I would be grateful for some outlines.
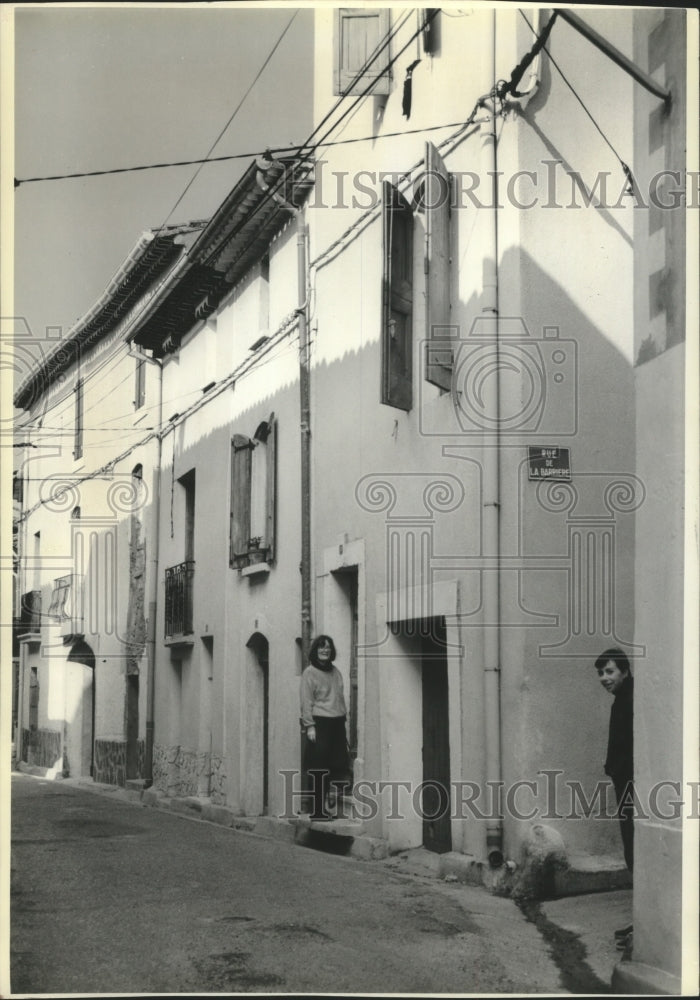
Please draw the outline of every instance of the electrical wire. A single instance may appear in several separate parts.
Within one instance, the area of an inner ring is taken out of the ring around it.
[[[183,166],[210,164],[235,160],[256,158],[266,153],[274,154],[297,153],[309,146],[313,137],[342,102],[346,95],[342,95],[332,108],[315,128],[307,139],[304,144],[270,148],[257,151],[211,157],[210,154],[231,123],[240,106],[235,111],[205,157],[201,158],[116,168],[23,178],[14,180],[15,189],[23,184],[39,182],[102,176]],[[359,80],[410,16],[406,15],[403,21],[396,25],[383,39],[349,86],[348,90]],[[341,142],[317,143],[316,147],[322,145],[327,146],[366,141],[372,136],[345,140]],[[401,135],[422,129],[399,131],[387,134],[381,138]],[[166,223],[186,192],[187,188],[166,219]],[[256,81],[255,80],[242,100],[247,96]],[[448,124],[434,128],[450,127]],[[190,183],[197,177],[196,173]]]
[[[323,140],[335,130],[343,119],[355,109],[360,102],[364,100],[376,84],[376,80],[372,80],[366,88],[344,112],[341,116],[326,132],[318,144],[309,147],[308,142],[298,149],[305,149],[310,148],[310,153],[305,156],[314,154]],[[247,221],[252,220],[276,195],[288,180],[284,172],[279,179],[269,190],[249,215]],[[421,25],[410,37],[396,55],[388,63],[384,71],[388,71],[401,56],[412,42],[421,34],[425,26]],[[206,265],[228,243],[233,234],[221,244],[218,244],[216,248],[204,262]],[[246,246],[241,249],[239,257],[246,253],[258,237],[255,233]],[[314,168],[313,163],[299,179],[302,180],[309,176]],[[317,126],[312,135],[319,130]],[[357,75],[362,75],[364,68]],[[437,15],[437,11],[432,17]]]
[[[235,118],[238,112],[263,73],[299,12],[298,8],[293,14],[250,85],[236,107],[223,128],[214,141],[205,157],[205,161],[213,151]],[[167,223],[183,199],[201,171],[204,164],[201,164],[196,171],[164,221],[163,226]]]
[[[201,164],[206,165],[226,161],[241,159],[254,159],[266,154],[276,155],[296,152],[301,147],[295,146],[274,147],[243,153],[181,161],[177,161],[95,171],[46,176],[32,177],[16,180],[15,187],[26,183],[71,179],[168,168]],[[455,127],[460,124],[458,121],[420,128],[399,130],[378,135],[371,135],[317,143],[314,148],[319,149],[385,139]]]
[[[177,423],[181,422],[231,386],[254,370],[258,371],[263,365],[279,359],[279,353],[273,358],[262,359],[286,339],[291,338],[288,347],[293,347],[295,339],[292,335],[297,326],[298,316],[294,310],[280,325],[268,343],[252,358],[245,359],[241,364],[218,383],[211,391],[191,405],[182,413],[177,415]],[[70,487],[76,487],[85,482],[98,478],[108,472],[112,472],[115,467],[135,451],[155,439],[161,439],[176,426],[174,418],[171,417],[161,423],[160,428],[152,431],[119,454],[97,469],[80,477],[70,477]],[[24,521],[50,500],[56,501],[57,495],[50,498],[38,501],[17,519],[17,524]]]
[[[598,132],[610,149],[620,164],[629,182],[634,185],[633,178],[629,167],[623,160],[586,105],[564,73],[556,60],[552,55],[546,43],[543,47],[562,79],[576,99]],[[522,9],[519,12],[534,34],[535,30]]]
[[[393,26],[377,44],[373,51],[348,85],[345,92],[341,94],[333,106],[313,129],[303,146],[296,147],[296,155],[301,156],[303,150],[309,147],[314,137],[321,129],[340,106],[353,88],[361,81],[363,77],[376,61],[388,47],[391,41],[408,20],[411,12],[409,11]],[[389,70],[395,60],[391,60],[385,68],[385,72]],[[372,80],[369,90],[376,86],[376,80]],[[315,143],[316,149],[320,143]]]

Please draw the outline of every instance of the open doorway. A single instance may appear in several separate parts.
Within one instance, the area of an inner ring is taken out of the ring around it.
[[[247,673],[245,747],[246,773],[244,777],[247,788],[244,794],[247,814],[266,814],[269,806],[269,644],[267,639],[261,632],[254,632],[246,644],[252,655],[249,669]]]
[[[94,777],[95,676],[95,658],[91,647],[81,639],[73,644],[67,657],[66,686],[66,737],[64,749],[64,768],[73,777]]]

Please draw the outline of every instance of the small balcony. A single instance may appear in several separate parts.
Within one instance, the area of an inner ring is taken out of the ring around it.
[[[83,576],[76,574],[68,574],[54,580],[51,603],[46,615],[59,624],[61,636],[65,641],[76,635],[82,635],[84,631],[84,609]]]
[[[165,639],[173,641],[193,635],[193,609],[194,561],[189,560],[165,570]]]

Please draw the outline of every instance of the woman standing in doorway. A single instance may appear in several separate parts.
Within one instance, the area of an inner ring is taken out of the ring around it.
[[[301,722],[307,738],[306,744],[305,767],[312,781],[313,805],[312,820],[329,820],[333,818],[328,809],[328,797],[332,783],[346,785],[349,775],[349,759],[346,729],[346,710],[342,675],[334,663],[337,653],[331,636],[321,634],[313,641],[309,655],[310,663],[303,672],[300,686]]]

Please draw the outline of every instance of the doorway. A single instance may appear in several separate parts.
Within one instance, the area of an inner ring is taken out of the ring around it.
[[[128,674],[126,678],[127,683],[126,694],[126,780],[140,778],[139,767],[139,747],[138,743],[139,731],[139,674]]]
[[[66,681],[66,744],[63,755],[67,758],[70,777],[87,776],[94,777],[95,684],[95,656],[90,646],[82,640],[73,644],[67,658]]]
[[[246,756],[248,763],[246,781],[251,783],[245,800],[251,803],[257,799],[258,808],[250,807],[250,814],[260,813],[267,814],[269,805],[269,644],[267,638],[259,631],[251,636],[246,645],[252,651],[255,664],[249,679],[247,721]]]
[[[451,822],[449,719],[449,703],[445,621],[441,616],[422,623],[431,626],[421,638],[422,733],[423,788],[422,801],[423,827],[423,844],[426,849],[436,853],[444,853],[452,850]]]

